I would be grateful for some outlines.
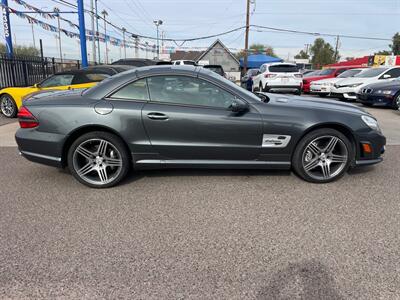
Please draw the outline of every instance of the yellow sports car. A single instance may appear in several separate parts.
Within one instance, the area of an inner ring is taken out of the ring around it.
[[[27,96],[38,91],[53,90],[57,90],[80,89],[89,88],[106,78],[118,73],[125,71],[132,67],[126,66],[119,66],[96,66],[83,69],[58,73],[47,78],[39,83],[29,87],[11,87],[0,90],[0,106],[2,114],[8,118],[12,118],[16,116],[19,108],[22,104],[23,99]]]

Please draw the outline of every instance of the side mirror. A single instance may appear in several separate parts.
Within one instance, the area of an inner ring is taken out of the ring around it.
[[[39,88],[40,87],[38,83],[36,83],[32,86],[35,88]]]
[[[381,77],[384,79],[388,79],[392,77],[392,76],[388,74],[385,74]]]
[[[241,100],[237,99],[235,99],[231,104],[228,109],[235,113],[239,113],[244,112],[248,110],[248,104],[245,102]]]

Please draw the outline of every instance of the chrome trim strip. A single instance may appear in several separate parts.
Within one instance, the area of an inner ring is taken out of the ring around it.
[[[168,160],[146,159],[137,161],[136,160],[136,164],[168,164],[166,165],[173,164],[186,164],[190,165],[191,164],[196,165],[201,164],[217,165],[221,164],[244,165],[281,165],[290,166],[292,162],[284,161],[258,161],[236,160]]]
[[[61,158],[60,157],[56,157],[44,155],[36,153],[25,151],[21,151],[19,152],[23,155],[26,155],[36,157],[45,159],[54,161],[61,162]]]

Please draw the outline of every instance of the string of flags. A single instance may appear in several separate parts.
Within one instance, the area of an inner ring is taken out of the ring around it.
[[[11,0],[29,10],[33,11],[45,19],[50,20],[54,20],[57,18],[69,24],[73,28],[79,30],[79,26],[71,21],[62,17],[56,12],[52,13],[46,12],[34,6],[33,6],[22,0]],[[57,33],[59,28],[48,23],[44,22],[25,13],[5,6],[0,2],[0,6],[7,8],[9,11],[18,17],[26,20],[31,24],[39,26],[45,30],[56,33]],[[105,42],[109,43],[114,46],[120,47],[124,47],[124,42],[122,39],[118,38],[98,32],[94,32],[90,30],[86,30],[86,40],[91,41],[94,39],[104,43]],[[156,45],[148,43],[125,41],[125,47],[130,48],[137,48],[144,51],[157,52]],[[180,50],[193,50],[201,51],[207,49],[207,47],[203,47],[165,46],[162,49],[162,53],[174,53]],[[68,37],[79,39],[80,34],[61,28],[60,31]],[[258,52],[258,50],[249,49],[248,52]],[[234,48],[230,48],[230,50],[241,50]]]

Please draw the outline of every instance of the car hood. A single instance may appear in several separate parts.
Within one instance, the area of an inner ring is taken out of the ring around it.
[[[378,82],[370,84],[368,84],[368,88],[377,89],[387,89],[400,90],[400,80],[389,80],[391,81]]]
[[[267,105],[270,104],[274,105],[296,107],[310,109],[326,110],[328,112],[333,110],[345,112],[355,114],[366,114],[370,115],[367,111],[355,105],[348,103],[341,102],[334,100],[322,99],[310,97],[298,96],[278,96],[275,94],[271,94],[263,93],[270,99]]]
[[[335,78],[327,78],[318,80],[314,80],[313,83],[321,84],[324,83],[335,83],[341,80],[346,79],[344,78],[339,78],[333,77]]]

